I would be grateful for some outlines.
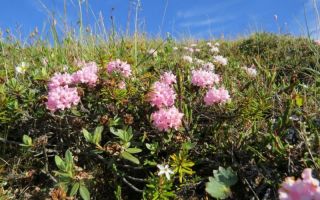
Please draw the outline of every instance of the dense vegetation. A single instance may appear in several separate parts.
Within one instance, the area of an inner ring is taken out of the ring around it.
[[[320,171],[320,112],[319,108],[320,94],[320,48],[310,39],[259,33],[246,38],[233,41],[193,41],[177,42],[172,39],[112,38],[106,43],[88,35],[87,40],[79,42],[71,38],[67,38],[51,47],[46,43],[36,39],[29,44],[22,44],[9,39],[0,41],[0,199],[65,199],[69,196],[86,199],[107,199],[209,199],[216,197],[234,199],[277,199],[279,186],[287,176],[299,177],[304,168],[312,168],[316,178]],[[94,62],[98,65],[97,82],[92,85],[81,83],[73,86],[81,100],[69,109],[47,110],[49,82],[56,72],[74,73],[88,62]],[[151,115],[159,109],[150,104],[150,92],[163,73],[171,71],[176,77],[176,82],[171,86],[176,94],[174,105],[183,115],[182,123],[165,130],[157,129]],[[198,59],[216,64],[214,72],[220,76],[219,86],[229,91],[230,101],[206,105],[203,99],[207,90],[191,83],[192,70],[202,65]],[[131,65],[131,77],[125,77],[115,73],[108,73],[107,66],[117,58]],[[228,65],[214,63],[213,55],[222,55],[228,59]],[[210,51],[209,43],[219,42],[219,53]],[[257,72],[255,76],[248,74],[244,67],[254,65]],[[166,164],[169,169],[168,174],[158,175],[159,170],[164,170]],[[193,59],[192,64],[185,58],[186,54]],[[190,48],[200,49],[190,53]]]

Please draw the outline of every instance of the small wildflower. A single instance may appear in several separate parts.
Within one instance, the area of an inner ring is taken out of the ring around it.
[[[176,76],[170,71],[168,72],[164,72],[164,73],[160,78],[161,82],[165,83],[169,85],[174,84],[172,83],[176,83]]]
[[[24,62],[21,62],[18,66],[17,65],[15,69],[16,73],[21,74],[25,74],[25,73],[29,66],[28,63]]]
[[[187,62],[192,63],[193,61],[192,57],[188,56],[183,56],[182,59]]]
[[[152,87],[152,91],[148,94],[149,96],[149,100],[152,106],[155,106],[159,108],[172,106],[173,105],[176,98],[176,94],[172,87],[166,83],[157,81],[157,82],[154,83]]]
[[[219,52],[219,48],[215,46],[213,46],[212,48],[211,46],[210,52],[214,53],[218,53]]]
[[[255,67],[253,66],[251,67],[242,67],[242,69],[246,72],[248,76],[252,77],[256,77],[257,75],[257,71]]]
[[[164,174],[169,181],[170,179],[170,174],[174,174],[174,172],[170,169],[168,165],[162,166],[164,165],[160,165],[158,164],[157,166],[159,170],[158,175],[159,176],[163,175]]]
[[[154,49],[150,49],[148,52],[148,54],[152,55],[153,57],[157,57],[158,54],[156,50]]]
[[[230,100],[230,96],[228,91],[223,88],[215,89],[217,88],[213,88],[209,90],[208,91],[205,96],[204,99],[205,104],[208,106],[212,105],[216,103],[225,103]]]
[[[127,77],[131,76],[131,66],[125,62],[122,61],[118,59],[117,60],[109,62],[109,65],[108,63],[107,69],[108,73],[116,72],[120,74],[125,77]]]
[[[220,79],[218,75],[212,72],[201,69],[197,70],[192,70],[192,72],[191,83],[196,86],[198,86],[202,88],[213,86],[213,84],[218,83],[219,83]]]
[[[216,56],[213,57],[215,62],[224,66],[227,65],[228,61],[227,58],[226,58],[222,56],[218,56],[220,55]]]
[[[151,118],[153,122],[153,125],[161,131],[166,131],[172,128],[174,128],[176,131],[181,126],[182,122],[183,113],[180,113],[178,109],[177,108],[173,106],[173,107],[167,109],[165,108],[159,108],[161,109],[157,111],[153,113],[152,112]]]

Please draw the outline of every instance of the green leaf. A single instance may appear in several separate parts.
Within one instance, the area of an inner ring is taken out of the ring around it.
[[[86,140],[86,141],[91,143],[92,141],[92,136],[87,130],[83,128],[82,131],[83,134]]]
[[[65,152],[65,159],[66,163],[71,163],[69,164],[73,163],[73,158],[72,154],[69,149]]]
[[[93,143],[98,144],[100,143],[101,139],[101,135],[103,130],[103,126],[100,126],[96,127],[92,141]]]
[[[139,158],[137,158],[131,154],[125,151],[121,153],[121,155],[123,158],[128,160],[136,164],[140,164],[139,160],[137,159]]]
[[[76,195],[79,189],[80,185],[80,183],[78,182],[74,184],[70,192],[70,196],[72,196]]]
[[[141,149],[137,148],[127,148],[126,151],[132,154],[139,153],[142,151]]]
[[[27,135],[23,135],[23,143],[28,146],[32,146],[32,138]]]
[[[303,98],[299,95],[296,95],[295,100],[296,105],[299,107],[301,107],[302,106],[304,101],[303,102]]]
[[[83,200],[90,200],[90,194],[89,190],[85,187],[87,186],[81,185],[80,186],[80,191],[79,189],[80,193],[80,197],[81,196]]]
[[[219,182],[214,179],[215,178],[210,177],[208,183],[206,183],[206,192],[211,196],[218,199],[225,199],[229,197],[231,193],[230,188]]]
[[[55,157],[55,162],[57,166],[59,169],[64,171],[66,166],[65,167],[65,163],[61,158],[61,156],[60,158],[57,154]]]
[[[235,172],[229,167],[226,169],[222,167],[219,167],[219,170],[214,170],[213,173],[216,180],[226,185],[226,186],[230,186],[234,185],[237,181],[237,176]]]

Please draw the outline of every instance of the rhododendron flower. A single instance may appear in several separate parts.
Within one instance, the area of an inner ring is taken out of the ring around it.
[[[77,88],[69,88],[66,84],[66,86],[54,88],[50,90],[48,96],[48,100],[46,104],[47,108],[48,109],[53,112],[59,109],[62,110],[66,109],[67,108],[71,108],[72,105],[76,105],[79,103],[80,99],[79,94],[78,96]]]
[[[192,63],[193,61],[192,57],[188,56],[183,56],[182,59],[187,62]]]
[[[220,64],[224,66],[227,65],[228,61],[227,62],[227,58],[225,58],[222,56],[214,56],[214,60],[215,62]]]
[[[214,53],[218,53],[219,52],[219,48],[215,46],[213,46],[212,48],[211,46],[210,52]]]
[[[164,174],[169,181],[170,179],[170,174],[174,174],[174,172],[170,169],[168,165],[162,166],[164,165],[160,165],[158,164],[157,166],[159,170],[158,175],[159,176],[163,175]]]
[[[160,108],[165,107],[169,107],[173,105],[176,98],[176,94],[174,90],[171,86],[166,83],[158,81],[153,84],[152,89],[148,96],[149,96],[149,100],[151,105]]]
[[[198,86],[202,88],[211,86],[216,83],[219,83],[220,79],[218,75],[212,72],[201,69],[197,70],[192,70],[192,72],[191,83],[196,86]]]
[[[195,63],[200,65],[204,64],[204,61],[200,59],[196,58],[194,59]]]
[[[303,199],[312,200],[320,200],[320,192],[319,181],[316,179],[312,177],[312,170],[309,168],[305,168],[301,176],[303,178],[295,180],[293,177],[287,177],[283,183],[282,182],[281,187],[279,190],[279,199],[282,200],[305,200]]]
[[[153,57],[157,57],[158,54],[156,50],[154,49],[150,49],[148,52],[148,54],[152,55]]]
[[[49,83],[48,86],[50,90],[58,87],[68,85],[72,83],[72,76],[70,74],[66,73],[63,74],[59,73],[55,73],[53,77],[51,78]]]
[[[253,66],[251,67],[242,67],[242,68],[247,74],[248,75],[251,77],[256,77],[257,75],[257,71],[255,67]]]
[[[176,130],[181,126],[182,122],[183,113],[180,113],[178,109],[177,108],[173,106],[173,107],[166,109],[168,108],[162,108],[159,110],[153,113],[152,112],[151,118],[153,122],[153,124],[158,130],[162,131],[166,131],[172,128]]]
[[[72,77],[73,83],[77,84],[78,83],[85,83],[91,85],[89,86],[94,86],[96,83],[98,78],[97,74],[98,70],[97,64],[94,62],[88,62],[90,63],[85,63],[82,69],[72,74]]]
[[[174,84],[172,83],[176,83],[176,77],[170,70],[169,72],[165,72],[160,78],[161,82],[165,83],[169,85]]]
[[[107,69],[108,73],[117,72],[115,73],[120,73],[122,76],[127,77],[131,76],[131,68],[129,64],[126,63],[128,62],[122,62],[121,60],[117,59],[116,61],[112,61],[108,63]]]
[[[210,62],[206,62],[208,63],[203,64],[201,68],[204,70],[208,71],[212,71],[213,72],[215,68],[214,64]]]
[[[209,89],[204,98],[204,101],[206,105],[212,105],[216,103],[225,103],[230,100],[229,92],[223,88],[215,89],[217,88],[212,88],[210,89]]]
[[[126,83],[123,81],[122,81],[118,84],[118,88],[121,89],[125,89],[126,87]]]

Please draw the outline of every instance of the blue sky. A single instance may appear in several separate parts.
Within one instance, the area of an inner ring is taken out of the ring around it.
[[[183,38],[187,37],[200,38],[222,37],[229,38],[235,38],[239,36],[247,35],[256,31],[265,31],[278,33],[280,28],[280,33],[290,33],[296,35],[306,34],[306,30],[304,10],[305,9],[308,25],[313,37],[318,38],[317,18],[314,7],[314,1],[318,2],[320,0],[141,0],[141,5],[138,14],[138,27],[141,32],[145,32],[152,36],[165,36],[167,32],[176,38]],[[0,0],[0,28],[4,31],[7,27],[14,33],[22,32],[22,37],[27,35],[36,27],[46,35],[48,31],[50,15],[53,13],[57,21],[57,26],[60,31],[64,31],[63,21],[72,26],[76,27],[79,16],[79,9],[78,0]],[[104,22],[106,29],[110,31],[111,25],[110,15],[113,15],[116,26],[116,29],[125,32],[128,22],[128,13],[131,9],[130,22],[130,33],[134,31],[135,12],[137,0],[82,0],[82,12],[85,26],[90,26],[97,34],[101,29],[101,24],[97,25],[99,20]],[[276,21],[274,15],[278,15]]]

